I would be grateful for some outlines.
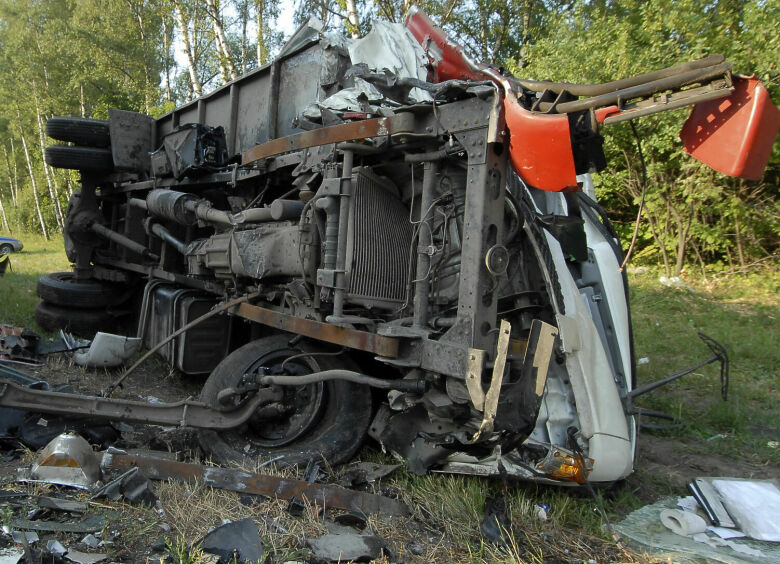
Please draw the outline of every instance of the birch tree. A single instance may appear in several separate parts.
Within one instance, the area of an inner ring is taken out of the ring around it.
[[[193,48],[193,43],[191,39],[189,27],[189,18],[185,16],[181,0],[174,0],[174,7],[178,23],[187,64],[190,81],[190,85],[195,98],[202,96],[202,85],[197,73],[196,60],[196,54]]]
[[[221,14],[217,0],[206,0],[206,10],[212,22],[212,26],[216,47],[219,66],[221,70],[224,81],[234,80],[238,77],[230,51],[223,26]]]

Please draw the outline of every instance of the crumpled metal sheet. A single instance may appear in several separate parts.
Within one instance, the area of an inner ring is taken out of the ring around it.
[[[302,112],[303,117],[310,120],[319,120],[321,116],[320,108],[325,108],[336,111],[343,111],[367,113],[375,114],[379,112],[378,106],[384,98],[383,94],[374,86],[361,78],[354,78],[355,86],[343,89],[330,96],[324,100],[310,105]]]
[[[386,68],[399,77],[407,77],[419,79],[425,81],[427,77],[427,56],[420,45],[408,29],[401,24],[393,23],[378,20],[373,23],[371,31],[363,38],[352,43],[348,48],[349,54],[353,64],[365,63],[371,68],[381,71]],[[417,88],[410,90],[410,96],[419,102],[432,100],[431,94],[423,90]]]

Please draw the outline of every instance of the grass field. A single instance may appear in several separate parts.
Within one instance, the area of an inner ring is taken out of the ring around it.
[[[731,360],[729,400],[721,400],[718,366],[709,366],[640,399],[638,405],[677,416],[681,425],[652,434],[652,438],[674,445],[674,453],[701,458],[703,465],[713,453],[737,466],[747,463],[752,468],[780,467],[779,433],[780,419],[780,355],[778,321],[780,317],[779,274],[765,272],[747,277],[685,278],[687,288],[669,288],[658,283],[659,272],[649,268],[630,271],[632,308],[637,358],[647,358],[639,367],[639,384],[653,381],[710,357],[710,352],[696,335],[701,331],[727,346]],[[401,469],[382,485],[408,501],[416,514],[414,522],[371,521],[375,531],[402,548],[423,538],[424,554],[408,558],[416,562],[454,562],[581,561],[592,557],[600,561],[645,560],[641,556],[625,554],[610,538],[588,492],[439,474],[417,477]],[[0,322],[37,329],[33,319],[36,277],[42,273],[69,269],[61,237],[48,242],[36,236],[25,236],[25,251],[12,256],[12,270],[0,279]],[[612,521],[666,493],[684,494],[684,490],[661,471],[663,460],[652,473],[643,469],[640,455],[640,467],[632,477],[598,493]],[[486,497],[504,496],[509,503],[515,534],[508,548],[500,550],[482,540],[479,529]],[[169,554],[182,552],[182,543],[192,541],[208,529],[209,517],[187,522],[185,503],[178,522],[173,514],[175,536]],[[295,537],[268,540],[291,559],[301,556],[295,547]],[[193,504],[197,497],[167,484],[161,493],[172,508],[183,494]],[[272,511],[290,531],[297,526],[283,510],[269,506],[263,511]],[[369,447],[361,455],[364,460],[391,462],[391,458]],[[549,519],[543,522],[535,517],[537,502],[550,505]],[[221,503],[240,508],[231,493]],[[199,488],[206,507],[209,495]]]
[[[23,250],[10,256],[11,265],[5,275],[0,278],[0,322],[17,326],[23,326],[37,331],[41,329],[34,323],[33,309],[37,301],[36,290],[37,277],[44,273],[69,270],[69,262],[64,251],[64,243],[61,235],[54,236],[48,241],[39,235],[27,234],[23,235],[15,234],[24,244]]]

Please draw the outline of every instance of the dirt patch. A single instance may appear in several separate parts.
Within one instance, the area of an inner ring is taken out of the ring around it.
[[[651,503],[665,495],[684,495],[687,490],[687,484],[697,477],[708,476],[721,476],[757,479],[773,479],[780,480],[780,467],[767,464],[763,465],[718,454],[718,446],[716,441],[706,443],[707,447],[702,443],[687,443],[675,438],[644,434],[639,437],[636,471],[627,481],[634,487],[637,494],[643,502]]]

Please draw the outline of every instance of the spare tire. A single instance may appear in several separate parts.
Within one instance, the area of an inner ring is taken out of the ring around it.
[[[109,121],[75,117],[56,116],[48,119],[46,126],[46,132],[49,137],[57,140],[74,143],[80,145],[94,147],[108,147],[110,143]]]
[[[53,332],[61,329],[68,331],[85,338],[93,338],[96,332],[100,331],[112,333],[120,332],[124,319],[128,316],[101,309],[72,309],[55,305],[42,301],[37,304],[34,311],[34,316],[38,325],[46,331]]]
[[[81,170],[99,172],[105,172],[113,169],[113,157],[110,149],[59,145],[53,145],[45,148],[44,152],[45,162],[51,166],[57,168]]]
[[[127,298],[127,289],[120,285],[93,279],[77,280],[73,272],[54,272],[39,277],[37,283],[37,293],[38,297],[51,304],[74,308],[81,308],[94,309],[121,304]]]

